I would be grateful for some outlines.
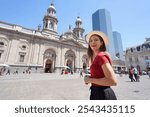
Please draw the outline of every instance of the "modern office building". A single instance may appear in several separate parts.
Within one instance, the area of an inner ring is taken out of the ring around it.
[[[115,50],[115,54],[116,58],[121,60],[124,61],[125,59],[124,58],[123,51],[123,47],[122,43],[121,34],[119,32],[115,31],[113,31],[113,37]]]
[[[113,37],[112,30],[111,17],[109,11],[108,11],[105,9],[100,9],[98,10],[94,13],[92,15],[92,24],[93,30],[98,30],[103,32],[108,36],[109,40],[109,44],[107,48],[108,52],[110,52],[111,55],[113,60],[117,59],[115,57],[115,51]]]
[[[7,64],[12,68],[19,69],[20,71],[26,69],[31,69],[31,71],[36,70],[43,72],[50,73],[59,71],[65,66],[69,67],[72,71],[76,71],[86,67],[88,66],[87,47],[87,43],[86,43],[83,35],[84,31],[83,27],[82,26],[82,21],[80,17],[77,17],[76,21],[75,22],[75,28],[73,28],[69,27],[69,30],[64,33],[60,35],[57,32],[58,20],[56,16],[56,10],[54,4],[52,4],[48,7],[47,11],[47,15],[43,17],[43,29],[39,26],[37,30],[34,30],[30,29],[14,24],[7,23],[2,21],[0,21],[0,64]]]

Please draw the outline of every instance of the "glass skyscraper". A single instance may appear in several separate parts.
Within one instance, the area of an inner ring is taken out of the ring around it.
[[[104,32],[108,37],[109,39],[109,44],[107,48],[108,52],[110,53],[113,60],[117,59],[116,58],[115,55],[115,51],[113,37],[112,30],[111,17],[109,12],[105,9],[100,9],[98,10],[94,13],[92,15],[92,24],[93,30],[96,30]]]
[[[123,48],[122,43],[121,34],[119,32],[115,31],[113,31],[113,35],[114,43],[115,47],[114,45],[115,49],[115,55],[118,59],[123,60],[124,60],[123,52]]]

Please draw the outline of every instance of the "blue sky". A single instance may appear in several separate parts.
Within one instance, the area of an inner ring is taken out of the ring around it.
[[[58,33],[61,34],[64,32],[68,31],[69,25],[73,27],[75,27],[76,16],[80,16],[81,17],[83,24],[84,29],[85,27],[85,34],[92,30],[92,15],[96,10],[105,8],[106,9],[110,12],[111,16],[112,27],[113,31],[117,31],[121,33],[124,51],[127,47],[135,46],[140,44],[144,42],[146,37],[150,37],[150,9],[149,4],[150,6],[150,0],[54,0],[54,4],[57,11],[56,15],[58,19]],[[43,18],[47,13],[47,9],[53,0],[0,0],[0,21],[2,21],[14,24],[20,25],[24,27],[32,29],[36,29],[39,24],[43,25]]]

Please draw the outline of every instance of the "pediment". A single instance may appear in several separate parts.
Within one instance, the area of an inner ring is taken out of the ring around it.
[[[67,38],[77,39],[75,38],[77,38],[75,34],[72,32],[67,32],[63,35]]]
[[[83,45],[78,42],[74,40],[70,39],[66,40],[62,40],[62,43],[73,46],[83,47],[81,46]]]

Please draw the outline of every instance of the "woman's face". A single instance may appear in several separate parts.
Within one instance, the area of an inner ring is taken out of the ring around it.
[[[89,44],[91,48],[94,52],[99,52],[99,49],[100,47],[103,43],[99,38],[97,35],[94,35],[90,37]]]

